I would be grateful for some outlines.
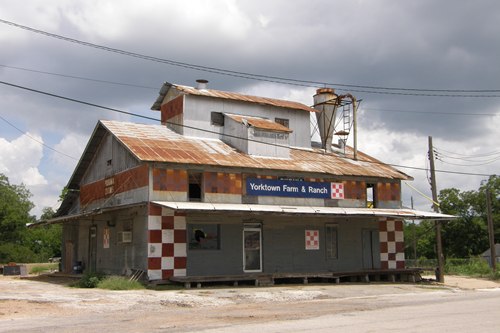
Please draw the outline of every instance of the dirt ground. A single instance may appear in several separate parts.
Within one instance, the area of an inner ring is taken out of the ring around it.
[[[286,285],[270,287],[222,287],[214,288],[167,290],[112,291],[96,289],[81,289],[67,287],[68,280],[44,276],[25,278],[0,276],[0,332],[88,332],[88,328],[125,332],[147,331],[154,327],[156,331],[190,331],[217,327],[221,325],[269,321],[308,318],[325,314],[378,309],[382,299],[386,304],[397,303],[398,296],[413,297],[417,300],[422,295],[447,292],[500,289],[500,283],[486,280],[452,276],[445,276],[445,284],[430,282],[414,284],[400,283],[359,283],[334,285],[326,284],[304,285]],[[114,323],[109,329],[104,323]]]

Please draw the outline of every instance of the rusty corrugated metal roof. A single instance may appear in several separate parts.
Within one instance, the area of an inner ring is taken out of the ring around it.
[[[161,104],[169,89],[172,87],[185,94],[201,96],[238,101],[260,104],[269,105],[277,107],[288,108],[310,112],[318,112],[317,110],[302,103],[284,100],[242,94],[211,89],[198,89],[193,87],[181,85],[173,84],[165,82],[160,91],[159,96],[151,108],[154,110],[160,110]]]
[[[148,162],[159,162],[198,165],[205,165],[227,167],[234,167],[316,173],[340,176],[353,176],[378,177],[392,179],[412,179],[408,175],[365,154],[358,152],[358,160],[352,160],[352,151],[348,149],[347,158],[335,153],[323,153],[319,150],[308,149],[290,148],[290,159],[262,157],[248,155],[238,151],[220,140],[214,139],[195,138],[191,137],[187,138],[172,131],[161,125],[149,125],[112,121],[101,121],[100,123],[120,141],[138,160]]]
[[[245,116],[225,113],[224,115],[230,118],[239,123],[244,123],[245,121],[249,125],[256,128],[266,130],[277,132],[284,132],[289,133],[294,132],[287,127],[277,123],[268,119],[261,118],[257,117]]]

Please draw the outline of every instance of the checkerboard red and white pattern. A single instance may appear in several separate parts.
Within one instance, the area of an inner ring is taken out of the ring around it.
[[[404,242],[403,225],[403,221],[399,220],[386,219],[379,221],[380,258],[381,260],[381,269],[401,269],[405,268]]]
[[[186,276],[186,265],[187,261],[186,242],[186,219],[185,215],[170,209],[157,206],[151,205],[149,210],[148,223],[148,276],[149,280],[165,280],[173,276]]]
[[[331,199],[344,199],[344,187],[343,183],[331,183]]]
[[[306,230],[305,233],[305,249],[308,250],[319,250],[319,230]]]

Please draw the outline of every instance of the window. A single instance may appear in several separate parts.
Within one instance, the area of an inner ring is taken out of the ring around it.
[[[223,113],[219,112],[211,112],[211,124],[213,125],[220,126],[224,126],[224,117]]]
[[[190,250],[216,250],[220,249],[220,224],[188,224],[188,241]]]
[[[189,180],[188,195],[189,201],[201,202],[202,200],[202,173],[189,173]]]
[[[338,259],[338,226],[335,224],[327,224],[325,227],[325,231],[326,238],[325,242],[326,254],[326,258],[329,259]]]
[[[288,119],[280,118],[275,118],[275,122],[284,126],[288,128],[289,128],[289,121]]]
[[[376,208],[376,200],[377,202],[376,193],[376,184],[368,184],[367,183],[366,188],[367,208]]]

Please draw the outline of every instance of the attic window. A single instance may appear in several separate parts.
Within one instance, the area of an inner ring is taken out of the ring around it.
[[[211,112],[211,124],[217,126],[224,126],[224,117],[223,113],[219,112]]]
[[[289,128],[289,119],[279,118],[275,118],[275,122],[284,126],[288,128]]]
[[[202,201],[202,173],[192,172],[193,173],[189,173],[189,182],[188,195],[189,201],[200,202]]]
[[[376,184],[372,184],[368,183],[367,185],[366,183],[366,192],[367,204],[367,208],[376,208],[377,197],[376,192]]]

